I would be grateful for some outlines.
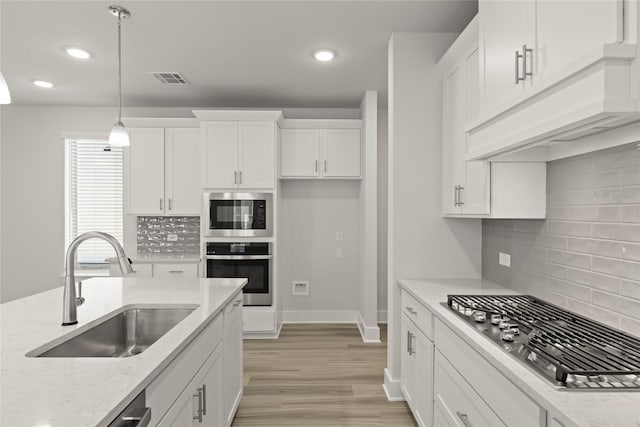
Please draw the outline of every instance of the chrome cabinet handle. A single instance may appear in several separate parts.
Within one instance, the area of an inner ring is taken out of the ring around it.
[[[159,209],[162,210],[163,210],[163,205],[164,207],[163,200],[161,197],[159,200]]]
[[[406,309],[409,313],[413,315],[417,315],[417,311],[416,311],[411,307],[406,307]]]
[[[125,415],[121,417],[121,420],[127,423],[136,422],[135,427],[147,427],[151,418],[151,413],[152,409],[149,407],[145,408],[137,408],[129,412]]]
[[[198,388],[197,390],[197,394],[194,394],[193,397],[197,397],[198,399],[198,404],[197,415],[192,418],[194,420],[198,420],[199,423],[202,423],[203,419],[203,409],[202,392],[202,388]]]
[[[234,184],[235,184],[239,183],[237,181],[237,171],[234,171]]]
[[[206,415],[206,401],[207,403],[206,394],[206,384],[203,384],[202,389],[202,399],[203,403],[202,406],[202,414],[205,415]]]
[[[238,300],[234,302],[232,306],[235,307],[239,306],[242,302],[242,300]]]
[[[172,210],[172,198],[169,198],[168,201],[168,206],[169,210]]]
[[[407,350],[406,348],[407,353],[411,354],[410,351],[410,347],[411,335],[410,331],[407,331]]]
[[[414,340],[415,336],[413,333],[409,332],[409,341],[408,339],[409,345],[409,355],[414,355],[416,352],[414,346]]]
[[[326,160],[324,160],[324,171],[326,174],[327,170],[327,167],[328,161]]]
[[[459,206],[458,201],[458,185],[454,186],[454,207],[458,207]]]
[[[515,52],[515,84],[518,85],[521,80],[524,80],[524,77],[520,77],[519,65],[520,59],[524,57],[523,56],[522,53],[521,55],[517,49]]]
[[[456,411],[457,416],[460,418],[463,423],[465,427],[472,427],[472,425],[467,414],[459,411]]]
[[[184,273],[184,270],[170,270],[169,273],[171,274],[175,274]]]
[[[239,182],[237,183],[242,184],[242,171],[239,171],[238,173],[239,177]]]
[[[462,186],[458,186],[458,205],[460,206],[464,205],[464,202],[462,200],[462,190],[464,190],[464,187]]]
[[[318,170],[318,160],[315,160],[315,171],[317,174]]]
[[[532,70],[530,71],[526,71],[528,70],[527,63],[527,54],[533,55],[533,49],[529,48],[528,49],[526,44],[524,44],[522,49],[523,49],[522,59],[523,63],[523,76],[521,80],[526,80],[527,76],[532,77]]]

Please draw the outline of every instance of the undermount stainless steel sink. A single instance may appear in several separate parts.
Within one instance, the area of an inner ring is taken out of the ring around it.
[[[74,331],[72,337],[58,344],[49,343],[30,352],[25,356],[32,357],[127,357],[140,354],[195,310],[199,305],[134,305],[123,307],[111,313],[98,324]]]

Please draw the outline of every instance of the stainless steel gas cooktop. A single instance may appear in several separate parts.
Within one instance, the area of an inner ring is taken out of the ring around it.
[[[447,295],[447,305],[476,329],[515,358],[536,371],[557,386],[570,390],[621,390],[625,391],[640,390],[640,339],[528,295]]]

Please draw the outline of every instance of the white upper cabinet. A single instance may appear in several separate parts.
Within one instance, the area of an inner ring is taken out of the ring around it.
[[[165,191],[167,199],[165,213],[173,215],[180,215],[199,214],[201,207],[201,199],[200,140],[200,132],[198,128],[174,128],[165,130],[165,142],[166,162],[165,176],[166,180]]]
[[[480,107],[478,119],[467,124],[467,159],[493,159],[518,152],[521,158],[527,153],[531,159],[553,160],[565,156],[589,152],[589,147],[579,147],[580,138],[640,120],[640,107],[637,102],[640,92],[640,87],[637,83],[640,66],[637,55],[639,8],[636,0],[525,0],[513,1],[479,0],[479,59]],[[574,150],[566,150],[567,142],[574,142]],[[523,154],[522,149],[540,147]]]
[[[275,188],[275,121],[208,121],[202,123],[205,165],[204,188],[219,188],[224,189],[243,188],[266,189]]]
[[[126,214],[149,215],[199,215],[201,207],[199,128],[178,128],[174,129],[154,128],[129,128],[131,145],[124,150],[125,170],[125,210]]]
[[[157,129],[129,129],[130,141],[130,146],[124,148],[125,184],[125,213],[130,214],[141,214],[160,215],[164,214],[165,184],[165,161],[164,128]]]
[[[522,53],[523,45],[528,49],[533,47],[535,37],[534,26],[535,0],[501,1],[490,0],[480,2],[480,32],[479,36],[482,62],[480,70],[480,76],[483,80],[481,99],[483,111],[493,111],[523,93],[525,86],[530,85],[530,79],[522,81],[516,81],[516,72],[521,77],[524,71],[521,58],[516,59],[517,52]]]
[[[478,88],[478,52],[477,45],[473,45],[444,77],[443,84],[443,182],[442,199],[444,215],[481,215],[490,213],[490,174],[489,163],[485,161],[465,161],[467,136],[465,130],[466,123],[473,119],[477,116]]]
[[[286,128],[281,131],[280,168],[280,178],[336,178],[349,179],[361,177],[361,130],[356,128],[333,129]]]
[[[318,159],[319,147],[319,131],[311,129],[282,129],[281,134],[281,177],[319,177]]]

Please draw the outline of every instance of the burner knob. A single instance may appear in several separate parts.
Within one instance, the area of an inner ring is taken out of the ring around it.
[[[492,314],[491,317],[491,323],[494,325],[499,325],[502,319],[502,316],[499,314]]]
[[[501,339],[504,341],[508,342],[512,342],[515,340],[516,332],[515,334],[513,330],[503,330],[501,333]]]
[[[498,326],[499,326],[500,329],[510,329],[512,325],[510,324],[508,319],[501,319]]]
[[[473,319],[478,323],[484,323],[486,320],[486,313],[482,311],[475,311],[473,314]]]

